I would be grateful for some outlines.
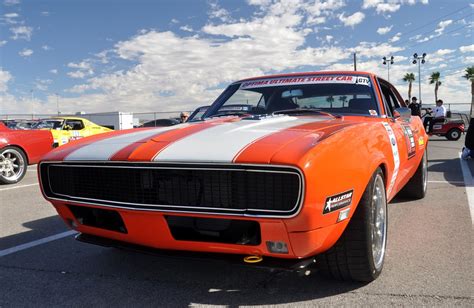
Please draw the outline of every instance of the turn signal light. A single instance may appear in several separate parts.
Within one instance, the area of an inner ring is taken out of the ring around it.
[[[342,221],[348,218],[349,217],[350,209],[351,208],[346,208],[348,209],[345,209],[339,212],[339,215],[337,221],[338,222]]]

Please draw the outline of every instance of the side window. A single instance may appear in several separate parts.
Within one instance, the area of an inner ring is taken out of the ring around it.
[[[84,125],[82,121],[80,120],[67,120],[66,122],[66,126],[70,126],[71,128],[71,130],[80,130],[84,128]]]
[[[388,112],[390,117],[392,116],[395,109],[400,107],[400,103],[398,102],[397,97],[394,93],[389,85],[383,81],[379,80],[379,81],[384,99],[389,112]]]
[[[405,103],[402,97],[398,91],[393,87],[391,87],[391,91],[394,95],[396,99],[396,100],[398,103],[399,107],[408,107]]]

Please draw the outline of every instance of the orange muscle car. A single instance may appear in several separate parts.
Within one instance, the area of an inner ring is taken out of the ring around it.
[[[246,262],[317,260],[322,272],[338,279],[364,281],[374,280],[382,271],[387,241],[387,203],[400,192],[414,199],[424,198],[427,186],[427,165],[426,150],[428,139],[420,119],[411,116],[400,95],[390,83],[369,72],[314,72],[267,76],[242,80],[231,84],[206,111],[201,121],[166,127],[112,133],[87,138],[51,151],[39,165],[42,192],[68,225],[79,232],[78,240],[105,245],[129,245],[162,251],[200,252],[247,256]]]

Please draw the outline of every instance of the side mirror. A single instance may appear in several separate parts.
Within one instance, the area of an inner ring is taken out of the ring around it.
[[[396,108],[394,111],[394,118],[396,119],[400,118],[405,121],[408,122],[411,120],[411,108],[401,107],[400,108]]]

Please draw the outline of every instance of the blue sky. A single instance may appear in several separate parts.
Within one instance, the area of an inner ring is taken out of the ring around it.
[[[390,73],[391,80],[405,97],[408,86],[400,80],[407,71],[417,74],[417,66],[410,63],[413,53],[427,53],[426,63],[422,67],[422,100],[428,104],[434,100],[433,86],[428,84],[427,76],[432,72],[439,71],[443,82],[438,95],[448,103],[470,103],[470,85],[462,76],[464,68],[474,64],[473,14],[474,6],[473,1],[457,0],[251,0],[244,1],[190,0],[159,1],[133,0],[1,0],[0,13],[0,113],[55,112],[59,100],[61,112],[140,111],[187,110],[211,103],[227,83],[242,78],[270,73],[336,69],[352,69],[352,52],[358,52],[358,69],[373,71],[387,79],[387,67],[382,64],[381,57],[394,55],[395,60]],[[419,96],[416,86],[413,95]]]

